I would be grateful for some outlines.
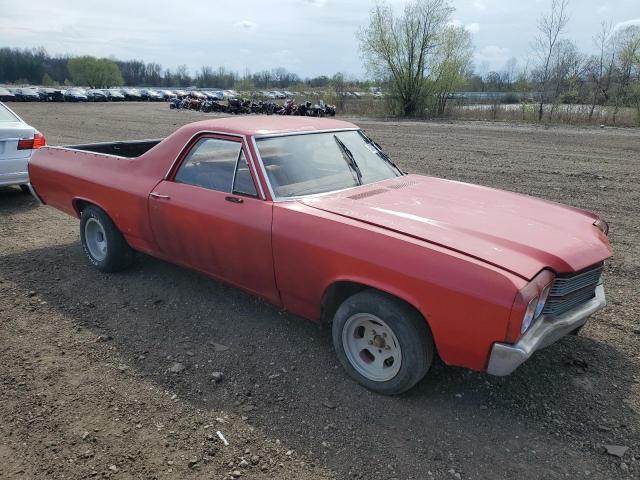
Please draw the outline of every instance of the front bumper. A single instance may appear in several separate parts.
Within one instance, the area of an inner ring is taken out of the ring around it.
[[[550,345],[569,333],[585,324],[590,315],[606,306],[606,300],[603,285],[597,285],[595,292],[595,297],[589,301],[560,316],[551,318],[543,316],[537,319],[533,325],[517,343],[513,344],[494,343],[490,355],[487,373],[498,376],[504,376],[510,374],[523,363],[536,351]]]

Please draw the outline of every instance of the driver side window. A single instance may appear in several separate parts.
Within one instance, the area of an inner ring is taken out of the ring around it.
[[[183,162],[175,176],[174,181],[180,183],[188,184],[222,192],[231,193],[233,188],[235,170],[242,147],[241,142],[212,138],[203,138],[194,145]]]

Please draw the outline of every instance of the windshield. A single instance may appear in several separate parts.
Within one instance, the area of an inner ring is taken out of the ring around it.
[[[284,198],[329,192],[380,181],[402,175],[400,171],[389,161],[385,154],[379,150],[358,130],[260,138],[256,140],[259,152],[269,180],[276,197]]]

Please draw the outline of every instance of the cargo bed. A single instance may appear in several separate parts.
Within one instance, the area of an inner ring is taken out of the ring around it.
[[[101,154],[127,158],[133,158],[141,156],[162,141],[164,139],[147,139],[145,140],[123,141],[73,145],[69,145],[61,147],[67,149],[78,150]]]

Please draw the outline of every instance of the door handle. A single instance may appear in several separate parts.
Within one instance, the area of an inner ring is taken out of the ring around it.
[[[166,200],[170,199],[170,196],[157,193],[158,192],[152,192],[148,195],[151,197],[158,199],[166,199]]]
[[[226,195],[225,200],[234,203],[239,203],[237,204],[243,203],[243,199],[238,197],[231,196],[227,196]]]

